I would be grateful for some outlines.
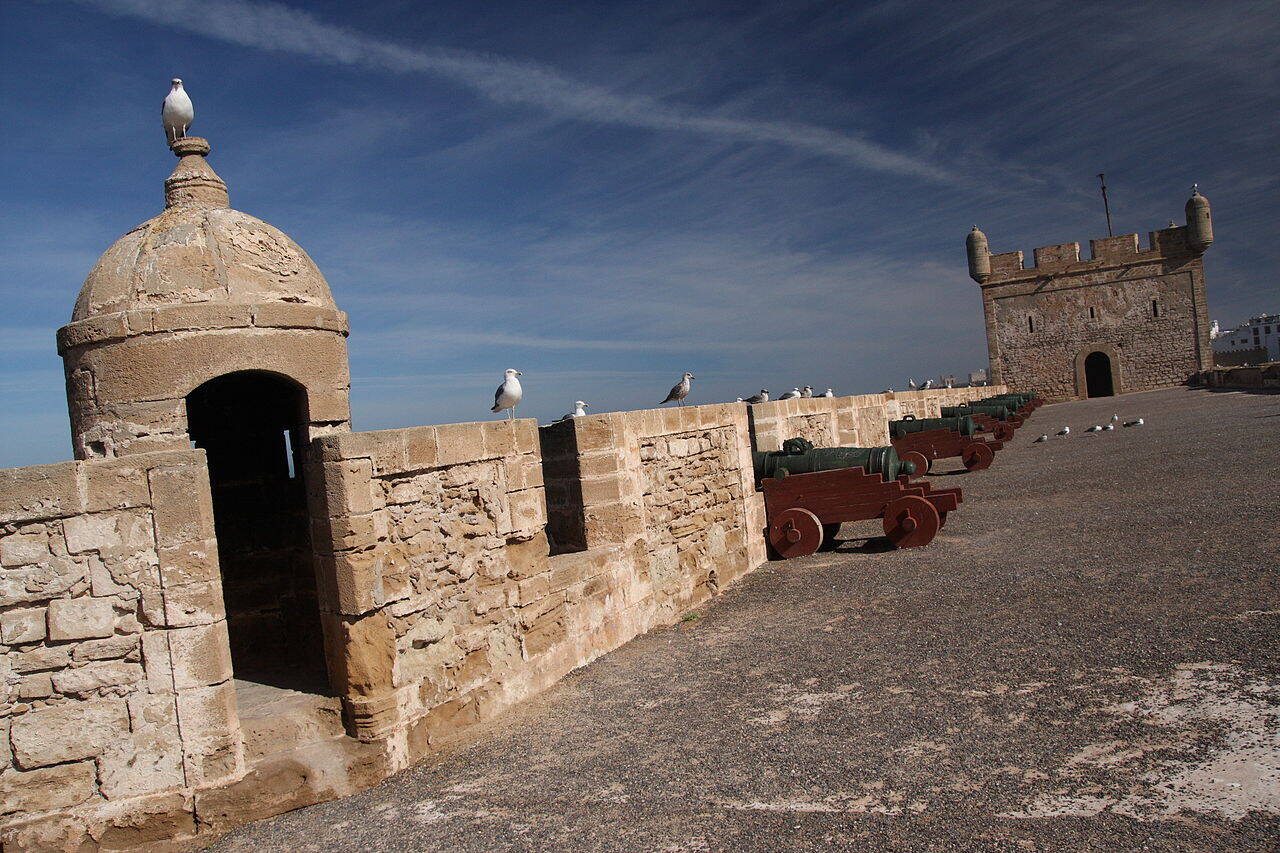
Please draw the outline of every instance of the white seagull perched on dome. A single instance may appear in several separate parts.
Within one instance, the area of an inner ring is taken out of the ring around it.
[[[683,406],[683,401],[687,396],[691,387],[691,380],[695,378],[693,374],[685,372],[682,377],[670,390],[668,394],[659,405],[674,401]]]
[[[502,383],[495,392],[495,401],[491,411],[498,412],[509,409],[509,419],[514,419],[514,412],[522,398],[522,387],[518,377],[523,374],[515,369],[507,369],[504,373],[504,378]]]
[[[162,102],[162,121],[168,142],[171,146],[178,138],[184,138],[194,119],[194,108],[190,98],[183,88],[183,81],[176,77],[171,80],[171,90]]]

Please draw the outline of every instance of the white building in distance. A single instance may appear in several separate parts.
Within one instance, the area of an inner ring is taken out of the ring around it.
[[[1254,350],[1265,350],[1265,356],[1257,357],[1257,361],[1280,361],[1280,314],[1263,314],[1251,318],[1245,323],[1234,329],[1224,330],[1217,330],[1215,321],[1215,332],[1211,332],[1212,346],[1215,355],[1229,355]]]

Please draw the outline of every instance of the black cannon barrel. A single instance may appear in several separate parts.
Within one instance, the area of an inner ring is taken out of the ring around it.
[[[941,407],[940,414],[944,417],[958,417],[971,416],[977,414],[984,414],[1002,420],[1007,420],[1012,413],[1009,406],[994,404],[980,404],[976,403],[965,406]]]
[[[856,467],[861,467],[868,473],[881,475],[886,482],[896,480],[900,475],[916,473],[914,463],[901,461],[895,448],[891,446],[863,448],[853,447],[818,448],[806,439],[797,438],[786,440],[782,451],[757,451],[752,454],[756,480],[793,474],[802,474]]]
[[[962,435],[968,436],[980,431],[972,417],[966,416],[959,417],[921,418],[916,419],[912,418],[890,421],[889,428],[891,437],[898,438],[914,433],[938,429],[946,429],[955,431]]]

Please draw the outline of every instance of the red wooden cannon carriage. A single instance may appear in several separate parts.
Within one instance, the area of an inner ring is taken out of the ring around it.
[[[916,547],[928,544],[963,499],[960,488],[935,489],[928,483],[910,481],[913,465],[901,463],[894,448],[815,448],[803,439],[791,439],[784,446],[790,450],[754,454],[757,478],[765,499],[768,541],[777,555],[785,559],[812,554],[832,539],[842,522],[881,519],[885,535],[894,547]]]
[[[891,442],[903,461],[912,461],[919,477],[928,471],[935,459],[959,457],[967,470],[981,470],[990,466],[997,451],[1003,448],[1003,439],[989,441],[978,433],[978,417],[971,416],[919,419],[909,416],[901,420],[892,421],[889,426]],[[996,435],[1012,434],[1012,428],[997,420]]]

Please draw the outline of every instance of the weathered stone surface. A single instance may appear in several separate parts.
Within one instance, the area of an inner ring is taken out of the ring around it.
[[[107,745],[129,732],[128,716],[125,701],[116,699],[102,699],[32,710],[13,721],[11,733],[15,764],[23,770],[94,757],[102,752]]]
[[[101,792],[108,799],[118,800],[182,786],[185,780],[182,761],[184,735],[180,733],[172,695],[156,696],[149,694],[138,694],[129,698],[130,731],[108,745],[99,758]]]
[[[76,668],[63,670],[53,675],[53,685],[58,692],[65,695],[87,695],[104,688],[125,686],[134,684],[143,679],[143,669],[141,664],[118,660],[91,663]]]
[[[133,511],[129,512],[106,512],[71,517],[64,520],[63,525],[68,552],[76,554],[92,551],[101,553],[118,550],[134,552],[154,547],[150,518],[144,512]]]
[[[50,558],[47,535],[40,533],[16,534],[0,538],[0,565],[6,568],[40,563]]]
[[[115,613],[110,600],[83,597],[72,599],[58,599],[50,602],[48,608],[48,634],[51,641],[60,641],[106,637],[114,634]]]
[[[169,656],[173,669],[174,686],[179,690],[216,684],[228,680],[232,671],[226,622],[222,621],[213,624],[173,629],[166,632],[168,640]]]
[[[94,795],[96,787],[96,769],[92,760],[77,763],[38,768],[25,771],[11,769],[0,772],[0,814],[11,814],[23,812],[36,812],[69,808],[85,802]]]
[[[18,645],[42,640],[46,634],[46,608],[32,608],[6,611],[0,614],[0,642],[9,645]]]

